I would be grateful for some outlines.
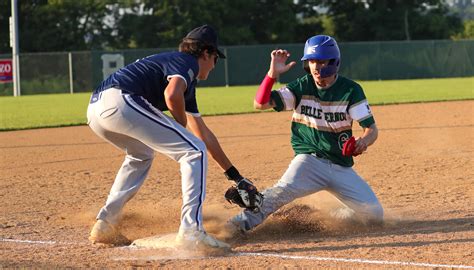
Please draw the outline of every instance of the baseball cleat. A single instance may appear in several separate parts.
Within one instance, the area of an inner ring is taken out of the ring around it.
[[[215,238],[209,235],[204,231],[193,230],[191,231],[179,232],[176,238],[176,242],[177,246],[181,248],[190,250],[209,249],[221,249],[226,250],[230,249],[230,245]]]
[[[108,223],[105,221],[99,219],[95,224],[92,229],[90,233],[89,240],[94,244],[104,244],[117,246],[128,245],[132,242],[119,232],[113,225]]]

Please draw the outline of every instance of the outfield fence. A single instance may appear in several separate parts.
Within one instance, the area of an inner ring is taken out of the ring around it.
[[[466,77],[474,76],[474,40],[429,40],[425,41],[358,42],[341,42],[339,46],[341,50],[341,66],[340,73],[356,80],[383,80],[429,78]],[[92,51],[41,53],[20,53],[20,67],[21,95],[49,93],[62,93],[89,92],[111,73],[123,66],[145,56],[165,51],[175,50],[175,48],[148,49],[112,51]],[[304,44],[273,44],[271,45],[236,46],[221,46],[227,58],[219,61],[207,80],[199,82],[198,86],[213,86],[252,85],[259,84],[268,69],[271,50],[278,48],[284,48],[291,52],[290,61],[295,61],[299,63],[302,55]],[[297,65],[279,79],[280,83],[286,83],[299,76],[305,75],[301,65]],[[2,83],[0,87],[0,96],[8,96],[13,95],[13,83]],[[12,57],[8,55],[0,55],[0,59],[7,59]]]

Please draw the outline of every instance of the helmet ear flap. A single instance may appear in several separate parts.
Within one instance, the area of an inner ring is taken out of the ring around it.
[[[330,59],[329,64],[330,65],[335,65],[333,66],[339,67],[340,63],[340,58],[338,59]]]

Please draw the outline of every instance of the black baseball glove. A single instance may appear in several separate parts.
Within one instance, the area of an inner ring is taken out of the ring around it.
[[[225,172],[227,178],[236,182],[236,184],[228,189],[225,194],[225,198],[228,202],[236,204],[243,208],[249,209],[254,212],[259,212],[263,202],[263,196],[256,188],[251,181],[241,176],[238,172],[236,168],[232,166],[232,167]]]

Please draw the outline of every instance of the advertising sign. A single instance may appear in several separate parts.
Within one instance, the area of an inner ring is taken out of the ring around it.
[[[13,75],[12,72],[13,71],[12,64],[12,59],[0,59],[0,83],[5,83],[12,82]]]

